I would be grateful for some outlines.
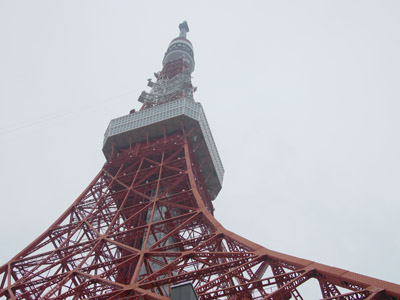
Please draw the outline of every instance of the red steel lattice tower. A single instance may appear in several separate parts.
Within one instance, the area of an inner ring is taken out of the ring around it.
[[[190,30],[185,22],[179,25],[180,35],[171,42],[164,57],[162,71],[155,74],[156,82],[149,80],[150,92],[143,92],[138,99],[143,105],[140,111],[112,120],[105,134],[103,150],[107,160],[102,169],[81,195],[57,220],[51,227],[11,260],[0,268],[0,299],[154,299],[165,300],[171,298],[171,286],[190,281],[200,299],[305,299],[300,291],[303,284],[311,279],[317,283],[320,299],[400,299],[400,285],[391,283],[273,251],[247,240],[227,230],[213,217],[213,201],[221,188],[224,171],[201,105],[194,101],[191,74],[194,69],[193,47],[185,34]]]

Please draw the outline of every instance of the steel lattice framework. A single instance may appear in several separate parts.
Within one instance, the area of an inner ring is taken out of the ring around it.
[[[213,141],[207,135],[207,129],[201,114],[189,120],[184,110],[176,117],[172,112],[156,121],[142,119],[143,113],[181,99],[191,99],[193,88],[184,72],[190,75],[193,61],[172,56],[171,60],[164,61],[163,71],[156,75],[158,80],[150,93],[142,94],[143,110],[128,117],[126,123],[115,123],[122,128],[120,132],[109,127],[104,146],[107,161],[99,173],[81,195],[51,227],[9,262],[0,268],[0,299],[151,299],[168,300],[172,285],[190,281],[201,300],[216,299],[304,299],[300,291],[304,283],[311,280],[318,284],[321,299],[400,299],[400,285],[387,282],[273,251],[245,239],[225,229],[214,217],[212,200],[219,190],[222,179],[217,157],[212,152]],[[186,28],[184,23],[181,27],[181,40],[185,38]],[[136,125],[141,120],[147,124]],[[184,51],[176,48],[170,51]]]

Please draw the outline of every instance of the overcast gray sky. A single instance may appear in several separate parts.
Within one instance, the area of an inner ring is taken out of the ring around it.
[[[199,88],[194,98],[204,106],[225,170],[224,187],[215,202],[215,216],[228,229],[271,249],[386,280],[399,283],[400,255],[399,197],[400,165],[399,119],[400,105],[400,1],[150,1],[0,1],[0,189],[1,193],[0,264],[5,263],[44,231],[76,198],[97,174],[105,160],[101,151],[103,135],[109,121],[140,107],[137,98],[154,72],[161,70],[161,61],[171,39],[178,35],[178,23],[187,19],[190,29],[188,37],[194,44],[196,64],[193,82]]]

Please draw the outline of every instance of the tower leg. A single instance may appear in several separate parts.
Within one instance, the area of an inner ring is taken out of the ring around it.
[[[113,155],[85,191],[47,231],[0,269],[0,299],[152,299],[165,300],[170,297],[171,286],[190,281],[193,285],[200,299],[303,299],[300,288],[308,279],[318,280],[322,299],[383,299],[389,295],[394,299],[400,299],[400,294],[387,283],[270,250],[243,238],[225,229],[213,216],[213,206],[191,144],[192,130],[179,132],[114,151]],[[338,287],[345,289],[346,293],[341,294]]]

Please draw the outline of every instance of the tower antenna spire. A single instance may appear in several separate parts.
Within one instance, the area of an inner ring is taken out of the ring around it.
[[[185,21],[180,24],[179,25],[180,33],[179,37],[187,38],[186,37],[187,32],[189,32],[189,28],[187,22]]]

